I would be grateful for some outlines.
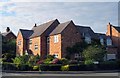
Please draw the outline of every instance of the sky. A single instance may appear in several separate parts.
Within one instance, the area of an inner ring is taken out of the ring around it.
[[[118,25],[118,0],[102,0],[98,2],[97,2],[94,0],[84,0],[84,3],[83,0],[66,0],[68,1],[60,0],[44,0],[46,1],[40,0],[39,1],[37,0],[17,0],[0,0],[0,26],[1,24],[0,30],[1,32],[5,32],[6,27],[10,27],[11,30],[17,35],[19,29],[31,29],[34,25],[36,23],[38,25],[42,24],[51,20],[58,19],[61,23],[72,20],[77,25],[85,26],[89,26],[97,33],[105,33],[107,28],[107,24],[110,22],[112,24],[116,26]]]

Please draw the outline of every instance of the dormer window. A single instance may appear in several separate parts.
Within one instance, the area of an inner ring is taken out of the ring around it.
[[[108,46],[112,45],[112,41],[111,38],[107,38],[107,46]]]

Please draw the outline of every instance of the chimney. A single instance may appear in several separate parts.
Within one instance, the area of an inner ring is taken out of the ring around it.
[[[34,27],[37,27],[37,24],[35,23]]]
[[[110,38],[112,35],[112,23],[111,25],[109,21],[108,27],[110,31]]]
[[[10,30],[9,26],[8,28],[7,26],[6,32],[9,32]]]

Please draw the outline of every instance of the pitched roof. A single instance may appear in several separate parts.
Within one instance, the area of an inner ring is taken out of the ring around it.
[[[114,26],[113,26],[119,33],[120,31],[120,27]]]
[[[88,35],[89,34],[92,38],[96,38],[96,36],[93,30],[89,27],[76,25],[77,28],[80,33],[82,34],[85,33],[83,34]]]
[[[57,19],[50,21],[46,23],[40,25],[36,27],[33,27],[32,29],[34,33],[30,36],[30,38],[34,37],[39,36],[49,28],[47,27],[50,27],[55,21],[59,22],[58,21]]]
[[[5,36],[12,32],[13,31],[8,31],[10,32],[5,32],[1,34],[4,36]]]
[[[29,39],[29,37],[33,34],[33,30],[30,30],[20,29],[21,35],[22,33],[23,38],[28,39]]]
[[[59,24],[50,34],[51,35],[53,35],[61,33],[72,21],[67,21],[67,22]]]
[[[102,38],[101,37],[105,39],[108,37],[104,34],[100,33],[95,33],[98,38]]]
[[[12,34],[16,39],[16,35],[11,31],[6,32],[0,34],[4,37],[7,37],[8,34]]]

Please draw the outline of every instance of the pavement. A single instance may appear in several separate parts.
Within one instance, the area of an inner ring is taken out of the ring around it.
[[[2,72],[2,78],[120,78],[120,75],[118,71],[112,71],[108,70],[110,71],[61,71],[63,72],[59,71],[10,71],[4,72],[6,71]]]

